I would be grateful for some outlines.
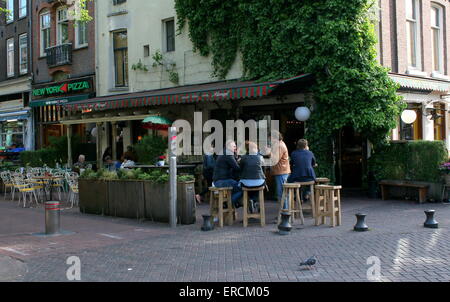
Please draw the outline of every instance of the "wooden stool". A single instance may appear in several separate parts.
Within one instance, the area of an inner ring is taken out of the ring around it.
[[[302,186],[303,187],[309,186],[310,188],[310,197],[311,205],[312,217],[315,218],[316,216],[315,196],[314,191],[314,187],[316,183],[315,181],[312,181],[308,182],[296,182],[296,184],[298,184]],[[304,209],[309,209],[309,205],[308,207],[304,207]],[[304,202],[302,199],[302,203]],[[300,196],[301,198],[301,195]]]
[[[301,186],[297,183],[284,183],[283,186],[283,190],[282,197],[280,201],[278,219],[278,225],[281,221],[281,212],[289,212],[291,215],[291,220],[292,224],[295,220],[296,213],[300,218],[302,224],[304,224],[304,219],[302,205],[300,197],[300,188]],[[288,200],[287,204],[289,209],[284,209],[284,204],[286,199]]]
[[[212,217],[218,217],[219,221],[219,225],[222,229],[224,225],[224,215],[226,218],[227,224],[232,226],[235,218],[235,210],[232,204],[232,200],[231,200],[233,188],[231,187],[225,187],[221,188],[213,187],[209,187],[210,195],[210,212]],[[226,210],[223,208],[224,202],[227,206]]]
[[[251,188],[243,186],[242,185],[243,197],[243,226],[246,227],[248,226],[248,220],[249,218],[253,218],[260,219],[261,226],[264,227],[265,225],[265,213],[264,196],[264,192],[265,186]],[[260,211],[261,212],[252,214],[248,213],[248,192],[259,192],[259,199]]]
[[[340,191],[343,188],[340,186],[318,185],[314,188],[316,188],[316,205],[317,215],[315,221],[315,225],[325,224],[326,217],[330,217],[330,223],[332,227],[339,226],[342,224],[341,217]]]
[[[330,183],[330,179],[328,178],[316,178],[316,184],[321,185],[328,185]]]

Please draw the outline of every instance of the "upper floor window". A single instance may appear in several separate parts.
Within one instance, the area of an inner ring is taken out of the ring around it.
[[[50,13],[51,12],[47,11],[40,14],[40,53],[41,57],[46,55],[45,50],[50,47],[50,36],[51,20]]]
[[[7,76],[9,77],[13,77],[15,72],[14,67],[14,38],[9,38],[6,43],[7,53]]]
[[[169,20],[163,21],[164,27],[165,47],[164,47],[166,52],[176,51],[175,50],[175,24],[173,19]]]
[[[417,69],[421,69],[420,58],[420,39],[419,8],[419,0],[406,0],[406,10],[407,32],[407,56],[408,66]]]
[[[25,17],[27,14],[27,0],[19,0],[19,18]]]
[[[84,47],[88,45],[88,26],[87,22],[79,21],[77,21],[75,31],[75,43],[77,48]]]
[[[128,87],[128,54],[127,33],[126,29],[121,31],[112,32],[113,36],[113,47],[115,67],[115,87]]]
[[[57,10],[57,45],[59,45],[64,44],[68,42],[68,17],[67,13],[68,13],[67,7],[62,7]]]
[[[6,0],[6,8],[8,11],[8,13],[6,13],[6,22],[9,23],[13,22],[14,18],[14,0]]]
[[[27,34],[23,34],[19,36],[19,62],[20,74],[26,74],[28,71],[28,41]]]
[[[443,11],[442,7],[436,5],[432,5],[431,10],[431,19],[432,47],[432,57],[433,71],[443,73],[443,52],[444,54],[443,47]]]
[[[113,0],[113,5],[116,5],[121,4],[126,2],[126,0]]]

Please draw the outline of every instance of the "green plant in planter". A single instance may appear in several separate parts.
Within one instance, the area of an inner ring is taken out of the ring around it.
[[[115,180],[119,179],[119,178],[116,172],[112,171],[104,170],[102,170],[100,175],[98,175],[98,179],[101,180],[105,181],[110,180]],[[100,174],[100,172],[98,173],[99,174]]]
[[[149,164],[151,165],[156,163],[158,157],[162,154],[165,154],[168,144],[167,139],[159,136],[146,136],[137,144],[133,146],[135,150],[140,163],[145,164]]]
[[[182,176],[178,176],[178,180],[179,182],[183,182],[194,181],[195,179],[196,178],[192,175],[180,175]]]
[[[98,176],[96,172],[91,169],[87,169],[81,173],[80,178],[80,179],[91,180],[96,180]]]

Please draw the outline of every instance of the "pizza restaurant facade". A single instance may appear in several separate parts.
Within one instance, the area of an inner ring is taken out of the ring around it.
[[[68,115],[67,111],[63,110],[61,106],[65,104],[69,104],[73,102],[85,101],[95,97],[95,80],[94,76],[88,76],[79,78],[33,86],[31,95],[32,99],[30,106],[32,107],[36,125],[36,148],[48,146],[50,137],[59,137],[65,135],[67,131],[65,126],[60,122]],[[85,128],[81,126],[75,128],[75,133],[84,138]]]

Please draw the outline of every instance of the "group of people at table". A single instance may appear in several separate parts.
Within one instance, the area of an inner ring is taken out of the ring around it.
[[[265,156],[262,155],[256,143],[252,142],[246,142],[246,154],[239,157],[236,143],[230,140],[226,142],[225,149],[222,155],[214,156],[212,148],[209,153],[205,154],[203,165],[203,174],[208,184],[208,188],[196,196],[197,202],[201,203],[209,187],[228,187],[233,188],[232,193],[232,202],[235,208],[242,207],[243,186],[251,188],[265,186],[266,180],[264,169],[264,157],[275,158],[270,167],[270,174],[274,177],[276,188],[276,196],[279,202],[282,198],[283,186],[284,183],[308,182],[317,180],[314,169],[317,165],[314,155],[309,149],[307,140],[301,138],[297,143],[297,149],[293,151],[289,159],[289,153],[286,144],[284,143],[282,134],[278,132],[272,132],[270,139],[271,145],[265,152]],[[257,211],[258,196],[257,192],[250,192],[249,213]],[[307,201],[310,197],[309,187],[304,187],[302,192],[303,200]]]

